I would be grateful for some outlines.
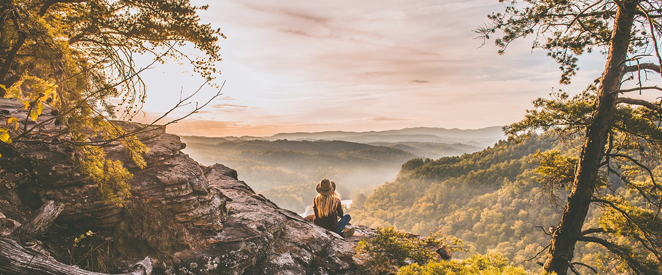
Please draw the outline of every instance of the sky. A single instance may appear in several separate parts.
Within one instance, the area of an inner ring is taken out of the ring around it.
[[[568,86],[558,84],[560,73],[558,66],[542,49],[531,50],[531,39],[518,41],[509,47],[504,55],[499,55],[491,39],[485,46],[473,30],[487,22],[487,15],[493,12],[502,12],[505,7],[496,0],[367,0],[359,1],[245,0],[201,1],[191,0],[196,5],[209,5],[209,9],[200,13],[202,21],[220,29],[228,37],[219,41],[223,60],[217,66],[223,71],[217,78],[216,83],[226,82],[221,95],[201,111],[176,124],[168,125],[168,132],[185,135],[216,136],[267,136],[284,132],[351,131],[371,131],[417,127],[435,127],[469,129],[506,125],[522,119],[534,99],[547,96],[554,90],[563,89],[575,94],[600,75],[606,58],[598,53],[581,57],[579,73]],[[146,121],[159,116],[177,103],[180,97],[193,93],[203,81],[200,77],[191,76],[190,69],[175,62],[149,69],[143,77],[148,87],[148,98],[138,121]],[[172,118],[185,114],[197,102],[202,103],[217,92],[208,86],[195,96],[192,104],[173,112]]]

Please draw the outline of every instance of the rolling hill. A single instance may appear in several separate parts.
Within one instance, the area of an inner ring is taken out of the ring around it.
[[[187,146],[184,152],[203,164],[222,163],[236,168],[243,180],[249,181],[255,190],[266,195],[280,206],[299,212],[303,211],[315,194],[314,185],[321,179],[327,177],[338,183],[338,191],[346,198],[353,198],[354,193],[366,193],[387,181],[394,179],[404,162],[416,158],[437,158],[475,152],[493,144],[503,137],[499,126],[473,130],[467,130],[421,127],[387,131],[353,132],[336,131],[312,133],[282,133],[267,137],[213,137],[181,136]]]

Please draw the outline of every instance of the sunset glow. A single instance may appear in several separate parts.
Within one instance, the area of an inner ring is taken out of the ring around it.
[[[400,0],[338,1],[278,1],[232,0],[228,1],[193,1],[198,5],[209,4],[209,9],[202,13],[202,20],[220,28],[228,38],[219,42],[224,60],[218,66],[223,70],[216,83],[227,81],[222,95],[202,111],[177,124],[167,126],[170,132],[187,135],[225,136],[252,135],[263,136],[283,132],[304,131],[308,132],[332,130],[361,131],[394,129],[423,126],[467,129],[509,124],[522,118],[531,101],[560,88],[573,92],[578,92],[600,75],[605,59],[599,54],[582,57],[579,73],[571,86],[560,86],[558,65],[541,50],[531,51],[531,41],[521,41],[510,46],[505,55],[500,56],[490,40],[483,47],[472,30],[488,20],[485,15],[504,10],[498,1],[488,0],[461,1]],[[183,95],[193,92],[203,81],[198,77],[191,77],[185,66],[170,63],[150,70],[144,77],[149,89],[144,115],[136,119],[146,121],[168,110]],[[193,100],[201,102],[214,94],[214,90],[208,87]],[[174,115],[186,113],[185,107]]]

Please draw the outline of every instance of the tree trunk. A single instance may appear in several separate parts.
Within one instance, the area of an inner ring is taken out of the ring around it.
[[[639,0],[627,0],[622,2],[616,15],[607,62],[601,80],[601,84],[598,91],[597,105],[587,131],[579,163],[576,171],[572,189],[564,212],[559,225],[553,235],[550,253],[544,267],[545,271],[554,271],[560,275],[566,274],[573,256],[575,245],[579,237],[594,193],[600,166],[605,153],[605,149],[616,106],[617,92],[620,88],[624,65],[627,56],[634,16]]]
[[[18,51],[22,46],[24,44],[27,37],[27,34],[23,32],[19,32],[18,36],[18,40],[14,46],[7,55],[7,56],[3,65],[0,69],[0,84],[7,86],[4,88],[8,89],[10,88],[7,84],[5,80],[14,59]],[[6,94],[6,89],[0,89],[0,97],[4,97]]]

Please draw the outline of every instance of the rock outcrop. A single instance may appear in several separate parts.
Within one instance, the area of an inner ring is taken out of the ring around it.
[[[148,126],[137,136],[150,150],[145,156],[147,166],[143,169],[136,167],[123,147],[116,143],[105,147],[108,158],[121,160],[134,175],[130,182],[133,196],[121,207],[102,200],[97,187],[78,172],[62,137],[58,136],[62,129],[55,124],[50,109],[46,108],[37,122],[42,124],[20,142],[0,148],[0,222],[24,222],[26,214],[50,200],[64,205],[64,210],[54,224],[58,225],[42,238],[43,246],[50,249],[53,257],[63,262],[70,256],[62,246],[89,229],[107,246],[107,255],[102,259],[107,270],[119,272],[115,267],[141,260],[148,256],[153,260],[153,274],[366,274],[366,270],[361,270],[354,249],[359,238],[373,233],[368,229],[359,230],[358,236],[348,240],[315,225],[292,212],[279,207],[238,179],[236,171],[219,164],[208,167],[202,166],[181,151],[185,146],[177,136],[166,134],[164,127]],[[0,99],[0,114],[17,117],[21,121],[26,121],[22,103],[9,99]],[[123,122],[116,123],[127,131],[142,129],[145,125]]]

